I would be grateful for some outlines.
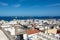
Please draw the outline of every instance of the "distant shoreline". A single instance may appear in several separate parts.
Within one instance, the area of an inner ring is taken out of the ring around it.
[[[7,21],[15,19],[21,20],[22,18],[23,20],[28,19],[60,19],[60,16],[0,16],[0,20],[9,20]]]

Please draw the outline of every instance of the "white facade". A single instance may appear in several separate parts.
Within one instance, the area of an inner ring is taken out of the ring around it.
[[[11,27],[11,25],[5,24],[4,24],[0,26],[3,28],[6,27]]]
[[[10,32],[11,35],[15,35],[15,28],[13,27],[11,28],[5,28],[5,30]]]
[[[7,24],[17,24],[17,21],[11,21]]]
[[[23,39],[26,40],[27,40],[27,36],[29,36],[27,34],[23,34]]]

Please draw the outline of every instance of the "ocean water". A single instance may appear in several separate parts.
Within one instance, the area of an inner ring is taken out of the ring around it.
[[[15,19],[19,20],[24,19],[22,20],[31,19],[60,19],[60,16],[52,16],[54,17],[50,16],[0,16],[0,20],[5,20],[9,21]]]

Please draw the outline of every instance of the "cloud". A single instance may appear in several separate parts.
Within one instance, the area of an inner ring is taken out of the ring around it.
[[[3,2],[0,2],[0,5],[3,6],[8,6],[8,4]]]
[[[21,4],[16,4],[12,6],[15,7],[17,8],[21,6]]]
[[[48,7],[59,6],[60,6],[60,3],[55,3],[57,4],[46,5]]]

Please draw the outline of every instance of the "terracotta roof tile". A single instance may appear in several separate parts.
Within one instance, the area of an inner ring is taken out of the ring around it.
[[[35,29],[34,30],[28,29],[28,35],[40,32],[39,30]]]

